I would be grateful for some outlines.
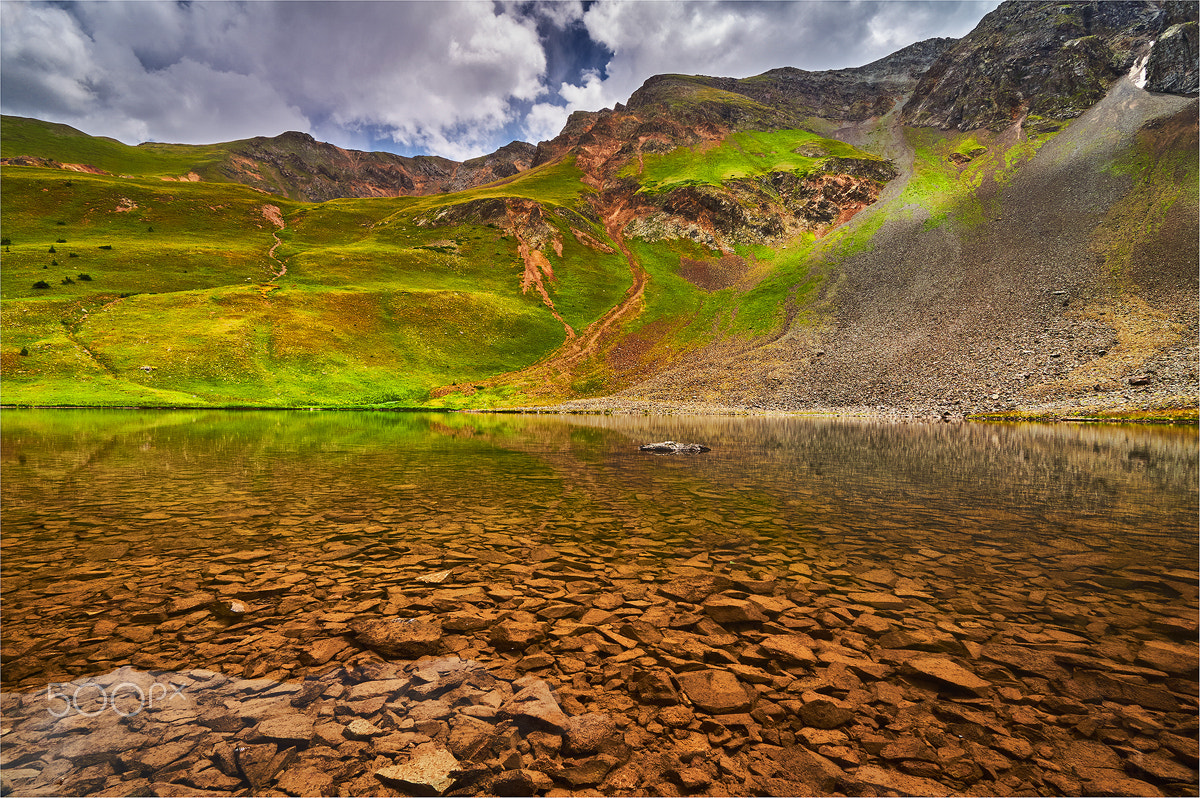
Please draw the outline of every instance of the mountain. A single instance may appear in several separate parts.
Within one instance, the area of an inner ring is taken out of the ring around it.
[[[36,120],[5,117],[0,135],[4,268],[0,278],[4,402],[45,404],[310,405],[492,407],[568,402],[595,409],[660,402],[785,409],[885,408],[924,413],[1196,416],[1198,205],[1195,4],[1151,2],[1003,3],[962,40],[929,39],[860,68],[811,73],[785,66],[747,79],[660,74],[614,108],[573,114],[557,138],[534,145],[517,142],[470,162],[347,151],[297,133],[211,145],[123,144]]]

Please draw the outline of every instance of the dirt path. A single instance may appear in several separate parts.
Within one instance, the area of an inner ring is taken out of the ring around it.
[[[286,263],[278,258],[275,253],[282,242],[279,236],[279,231],[285,228],[286,224],[282,216],[282,212],[278,206],[268,204],[262,207],[262,215],[277,228],[271,232],[274,242],[268,252],[268,257],[278,265],[278,272],[274,272],[272,277],[267,283],[258,285],[259,290],[264,297],[271,291],[278,288],[277,281],[287,273]]]

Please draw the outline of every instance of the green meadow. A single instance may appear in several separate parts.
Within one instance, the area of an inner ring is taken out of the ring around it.
[[[4,247],[0,247],[1,402],[11,405],[118,405],[328,407],[498,406],[605,392],[615,387],[604,361],[611,339],[560,388],[541,392],[497,382],[476,394],[446,393],[439,387],[471,385],[545,361],[567,340],[563,322],[579,333],[621,302],[633,279],[629,265],[586,201],[592,192],[570,156],[471,191],[432,196],[299,202],[228,182],[165,180],[205,169],[223,158],[223,146],[128,145],[33,120],[3,118],[3,156],[29,155],[98,167],[110,175],[12,164],[0,171]],[[790,309],[806,308],[825,278],[817,263],[817,241],[808,235],[779,249],[745,248],[760,273],[750,287],[705,291],[680,276],[681,260],[716,260],[721,254],[689,241],[628,242],[647,279],[640,306],[615,329],[617,336],[650,336],[650,359],[665,364],[724,335],[749,339],[776,331]],[[718,144],[645,157],[637,177],[646,191],[662,191],[681,184],[712,184],[779,171],[807,173],[830,157],[874,157],[804,130],[737,132]],[[512,198],[536,201],[557,245],[541,248],[554,272],[544,283],[559,320],[535,290],[521,292],[524,265],[514,236],[497,223],[465,222],[449,209],[472,201]]]

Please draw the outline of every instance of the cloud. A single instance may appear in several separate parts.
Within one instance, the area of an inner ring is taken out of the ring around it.
[[[861,65],[930,35],[964,35],[996,2],[765,2],[552,2],[115,2],[51,3],[0,0],[0,107],[4,112],[39,117],[132,142],[149,140],[207,143],[298,129],[343,146],[378,146],[409,154],[424,152],[460,159],[485,153],[519,135],[535,141],[556,135],[573,109],[597,110],[623,101],[649,77],[665,71],[743,77],[785,65],[816,69]]]
[[[783,65],[816,70],[861,66],[919,40],[940,36],[961,37],[999,2],[987,0],[980,2],[725,2],[721,0],[681,3],[647,3],[616,0],[591,6],[585,13],[584,22],[592,38],[615,53],[606,67],[607,74],[603,94],[608,102],[622,101],[652,75],[668,72],[745,78]]]
[[[103,135],[200,143],[318,127],[334,133],[343,128],[349,138],[363,127],[386,132],[400,146],[463,158],[489,151],[490,137],[517,119],[518,107],[543,96],[546,62],[535,20],[482,3],[299,2],[295,3],[84,3],[67,7],[4,1],[0,94],[5,112],[45,116]]]

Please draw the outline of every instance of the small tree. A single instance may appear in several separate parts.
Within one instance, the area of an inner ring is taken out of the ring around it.
[[[49,249],[49,253],[53,254],[56,253],[56,249],[52,244]]]
[[[91,275],[84,273],[80,273],[77,278],[81,281],[92,281]]]
[[[36,282],[31,286],[35,289],[48,289],[52,286],[44,280],[40,280]]]

